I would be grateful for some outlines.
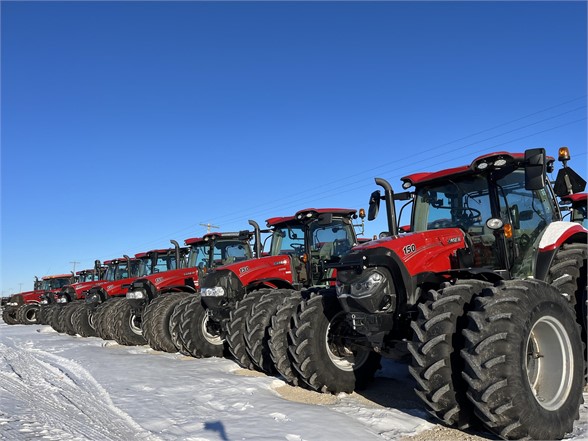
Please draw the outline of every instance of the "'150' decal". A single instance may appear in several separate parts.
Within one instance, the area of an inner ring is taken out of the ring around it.
[[[404,246],[403,249],[404,254],[407,255],[416,252],[416,245],[414,244],[411,244]]]

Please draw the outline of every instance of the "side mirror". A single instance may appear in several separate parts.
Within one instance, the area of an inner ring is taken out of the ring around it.
[[[380,204],[381,196],[381,194],[379,190],[375,190],[377,191],[372,192],[371,196],[370,196],[368,212],[368,220],[370,221],[374,220],[378,216]]]
[[[558,171],[558,174],[554,186],[554,191],[558,197],[563,197],[572,194],[579,193],[583,192],[586,186],[586,181],[581,177],[573,170],[569,167],[564,167]]]
[[[541,148],[529,149],[525,151],[525,189],[533,191],[534,190],[539,190],[544,188],[546,179],[546,156],[545,149]]]

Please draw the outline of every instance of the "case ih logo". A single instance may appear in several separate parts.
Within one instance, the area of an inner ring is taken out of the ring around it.
[[[448,239],[448,243],[450,244],[453,243],[457,243],[461,242],[461,237],[456,237]]]
[[[163,281],[164,279],[164,277],[159,277],[155,279],[155,283],[159,283]]]
[[[247,266],[243,266],[245,267],[240,268],[240,274],[243,274],[249,271],[249,267]]]

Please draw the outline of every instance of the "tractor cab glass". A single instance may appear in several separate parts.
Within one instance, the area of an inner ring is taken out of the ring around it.
[[[335,257],[339,258],[350,251],[354,243],[354,234],[353,227],[350,222],[345,222],[341,219],[334,218],[330,223],[326,225],[317,220],[310,223],[309,230],[311,257],[317,257],[323,261],[331,260]]]
[[[508,251],[511,264],[510,272],[513,276],[520,277],[530,276],[533,272],[532,264],[537,246],[541,236],[548,224],[559,219],[558,211],[554,204],[555,199],[550,187],[546,186],[537,190],[525,190],[524,170],[517,170],[497,181],[500,216],[504,223],[512,225],[512,236]]]
[[[459,228],[468,233],[482,234],[485,221],[492,216],[488,187],[488,183],[485,177],[479,176],[470,176],[459,179],[454,179],[437,183],[417,189],[415,201],[413,224],[413,231],[419,232],[442,228]]]
[[[286,255],[294,253],[295,254],[300,255],[304,253],[305,236],[303,225],[296,225],[294,226],[283,226],[277,227],[272,235],[272,238],[270,250],[270,255]]]
[[[191,245],[188,257],[188,267],[200,267],[198,268],[208,267],[208,264],[210,252],[210,244],[207,242],[199,242]]]
[[[155,259],[152,273],[156,273],[163,272],[171,270],[176,269],[176,258],[175,253],[157,253],[157,258]]]
[[[225,240],[223,241],[216,241],[213,250],[213,262],[217,265],[227,265],[236,262],[252,258],[251,248],[241,241],[237,240]]]

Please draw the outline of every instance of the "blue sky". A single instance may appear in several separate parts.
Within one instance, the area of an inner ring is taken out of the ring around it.
[[[400,177],[416,171],[429,171],[466,164],[482,153],[501,150],[518,151],[543,146],[554,156],[561,144],[571,147],[574,169],[586,177],[586,2],[569,2],[11,2],[1,2],[1,222],[1,295],[31,288],[33,277],[66,272],[92,266],[93,261],[168,246],[170,241],[203,235],[208,221],[228,232],[248,228],[248,218],[263,224],[268,217],[290,215],[303,207],[366,207],[374,177],[385,177],[400,191]],[[384,215],[365,229],[369,236],[384,230]]]

